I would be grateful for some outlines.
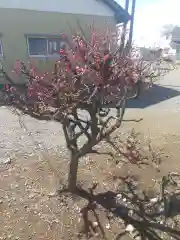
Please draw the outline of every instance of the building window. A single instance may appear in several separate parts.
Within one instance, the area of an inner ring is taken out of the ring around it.
[[[4,56],[3,55],[2,40],[0,38],[0,57]]]
[[[27,37],[28,53],[31,56],[38,57],[48,57],[59,56],[59,53],[60,49],[65,48],[66,44],[61,38],[49,37]]]
[[[42,56],[47,55],[47,39],[45,38],[35,38],[29,37],[28,40],[28,49],[29,55],[36,56],[40,56],[38,55]]]

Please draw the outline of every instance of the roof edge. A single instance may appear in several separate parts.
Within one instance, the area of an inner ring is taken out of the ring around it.
[[[102,0],[102,2],[103,2],[114,12],[114,16],[118,24],[119,23],[126,23],[131,19],[131,15],[119,4],[114,0]]]

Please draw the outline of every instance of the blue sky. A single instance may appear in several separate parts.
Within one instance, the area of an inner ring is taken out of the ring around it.
[[[151,3],[155,3],[159,1],[160,0],[136,0],[137,7],[147,5],[145,4]],[[121,4],[121,6],[124,6],[125,4],[125,0],[115,0]]]
[[[135,21],[134,34],[134,38],[135,42],[141,45],[147,45],[147,46],[160,43],[161,42],[160,35],[161,30],[163,25],[167,24],[171,24],[180,25],[180,0],[136,0],[137,3],[136,8]],[[125,0],[117,0],[124,8],[125,2]]]

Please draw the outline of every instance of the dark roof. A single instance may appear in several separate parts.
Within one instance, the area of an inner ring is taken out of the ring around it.
[[[118,24],[119,23],[125,23],[129,21],[131,17],[129,13],[124,9],[114,0],[102,0],[107,6],[108,4],[109,9],[110,7],[114,13],[115,18]]]

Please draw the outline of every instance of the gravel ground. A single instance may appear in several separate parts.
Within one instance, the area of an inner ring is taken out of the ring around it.
[[[20,118],[12,109],[4,107],[0,107],[0,133],[1,131],[0,140],[0,161],[6,157],[10,157],[14,156],[23,155],[23,157],[28,156],[35,155],[39,152],[39,148],[43,149],[47,149],[49,153],[56,153],[61,155],[65,155],[65,142],[62,131],[61,125],[55,122],[38,121],[38,120],[30,118],[29,116],[23,116]],[[27,130],[25,130],[21,123],[22,122],[24,123]]]
[[[29,157],[31,155],[36,155],[39,151],[39,146],[44,152],[44,149],[47,149],[49,153],[59,154],[57,155],[63,156],[67,155],[65,144],[65,140],[63,136],[62,128],[60,124],[55,122],[40,121],[33,119],[28,116],[22,116],[23,123],[24,123],[28,131],[24,131],[24,130],[20,123],[18,115],[11,109],[6,107],[0,107],[0,129],[1,133],[0,138],[0,162],[6,157],[10,157],[16,155],[21,155]],[[165,113],[167,115],[169,111],[174,112],[179,112],[180,106],[180,86],[179,81],[180,69],[176,69],[178,70],[173,71],[158,83],[162,88],[159,93],[155,93],[156,96],[151,95],[151,97],[155,102],[155,104],[150,104],[145,108],[141,108],[141,106],[134,108],[129,108],[126,116],[132,118],[139,116],[148,117],[152,114],[157,117]],[[159,95],[160,96],[160,100],[153,99],[155,97]],[[40,146],[36,145],[40,144]]]
[[[0,138],[0,162],[6,161],[7,157],[14,158],[20,157],[27,158],[38,156],[44,154],[44,158],[48,154],[57,156],[58,157],[63,157],[63,159],[67,159],[67,152],[66,145],[61,124],[57,122],[51,121],[40,121],[33,118],[27,115],[18,115],[18,111],[12,108],[3,106],[0,109],[0,129],[1,133]],[[83,120],[87,118],[87,114],[83,111],[80,116]],[[79,144],[85,141],[83,137],[79,140]],[[124,132],[132,128],[126,127],[123,131]],[[115,113],[112,109],[112,114],[116,114]]]
[[[39,121],[24,115],[22,120],[12,110],[5,107],[0,107],[0,161],[3,161],[9,157],[23,156],[10,164],[3,164],[1,169],[0,194],[0,230],[1,234],[0,239],[35,239],[59,239],[77,239],[74,234],[78,234],[79,224],[82,229],[82,224],[79,220],[79,207],[85,206],[84,200],[78,201],[71,201],[67,208],[66,202],[60,201],[56,194],[56,190],[59,185],[60,178],[51,170],[55,169],[62,173],[62,179],[67,178],[66,173],[67,164],[63,164],[59,159],[53,159],[53,169],[46,162],[38,161],[35,156],[39,155],[40,149],[43,154],[46,148],[49,154],[61,156],[65,160],[67,155],[61,125],[55,122]],[[143,108],[137,107],[128,109],[124,119],[137,119],[143,117],[143,121],[138,123],[126,122],[120,130],[120,133],[128,131],[134,127],[136,131],[141,133],[141,142],[147,136],[162,149],[167,155],[161,165],[161,172],[157,171],[154,167],[150,165],[146,168],[138,168],[137,165],[125,164],[119,168],[111,160],[104,156],[97,156],[82,164],[78,176],[78,180],[87,186],[95,180],[102,184],[102,192],[108,189],[112,189],[118,184],[124,185],[121,183],[112,182],[112,176],[118,176],[115,181],[119,181],[119,176],[125,176],[133,173],[137,178],[141,186],[148,190],[154,189],[157,180],[171,172],[178,171],[179,165],[180,141],[179,128],[180,116],[179,112],[180,94],[180,86],[178,85],[180,69],[171,73],[164,79],[159,82],[159,85],[174,91],[161,90],[159,101],[153,104],[152,103]],[[116,218],[110,226],[101,208],[100,210],[100,219],[106,232],[110,239],[114,239],[114,233],[118,234],[126,227],[122,225],[122,218]],[[176,213],[177,225],[169,224],[177,230],[179,226],[179,213]],[[162,239],[177,239],[169,236],[166,238],[163,234]],[[25,123],[27,131],[21,126],[21,122]],[[24,158],[31,159],[31,155],[33,161],[24,161]],[[156,97],[159,93],[155,93],[151,98]],[[130,239],[127,235],[123,239]],[[166,96],[163,100],[164,92]],[[149,102],[152,99],[147,98]]]

